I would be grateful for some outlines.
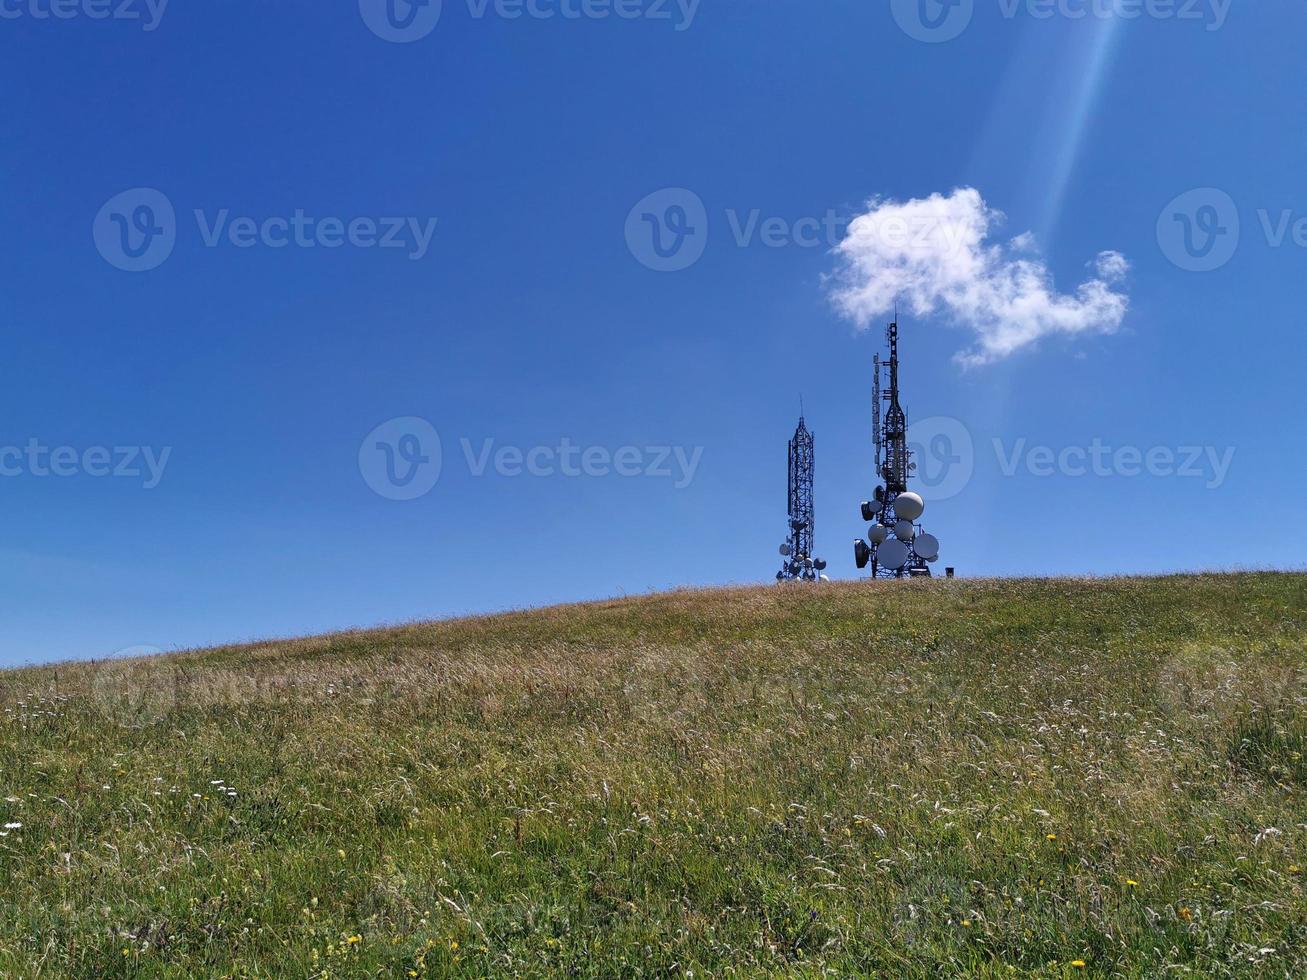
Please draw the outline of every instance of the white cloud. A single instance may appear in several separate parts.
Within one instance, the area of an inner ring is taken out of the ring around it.
[[[872,199],[865,213],[852,220],[845,238],[835,249],[842,265],[832,280],[832,297],[839,311],[864,328],[892,311],[897,300],[918,318],[939,313],[976,334],[975,347],[956,356],[966,366],[990,363],[1022,349],[1051,334],[1112,333],[1119,328],[1128,307],[1128,296],[1115,289],[1130,268],[1122,254],[1104,250],[1090,265],[1092,275],[1071,294],[1057,293],[1048,268],[1036,252],[1034,237],[1027,232],[1007,242],[990,242],[990,232],[1004,221],[1003,213],[988,207],[977,190],[963,187],[946,196],[939,194],[903,202]]]

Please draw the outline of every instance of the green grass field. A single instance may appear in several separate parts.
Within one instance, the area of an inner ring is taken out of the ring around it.
[[[508,615],[194,652],[151,660],[1,672],[0,977],[642,975],[1112,976],[1307,977],[1307,575],[1257,574],[1120,580],[947,581],[686,592]]]

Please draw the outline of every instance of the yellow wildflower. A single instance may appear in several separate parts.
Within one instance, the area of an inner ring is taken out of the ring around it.
[[[1085,960],[1081,959],[1077,959],[1072,961],[1071,961],[1070,965],[1074,968],[1079,969],[1084,969],[1087,965]]]

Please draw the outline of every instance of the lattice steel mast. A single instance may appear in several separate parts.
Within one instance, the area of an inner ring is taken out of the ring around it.
[[[872,500],[862,502],[862,518],[872,524],[866,540],[860,538],[855,541],[855,560],[860,570],[870,564],[873,577],[931,576],[930,564],[938,557],[938,541],[931,535],[921,533],[915,522],[925,509],[922,498],[908,489],[909,478],[915,467],[907,439],[907,418],[899,400],[898,327],[897,318],[886,329],[889,358],[883,363],[878,354],[874,358],[873,397],[873,427],[876,475],[884,483],[877,486]],[[882,377],[886,377],[888,388],[882,391]]]
[[[801,414],[797,428],[788,445],[788,470],[787,511],[789,534],[779,549],[783,559],[781,570],[776,575],[778,581],[795,580],[815,581],[826,578],[819,573],[826,567],[825,561],[813,556],[814,526],[814,505],[813,492],[815,461],[815,441]]]

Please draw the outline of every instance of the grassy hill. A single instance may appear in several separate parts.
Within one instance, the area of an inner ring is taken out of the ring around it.
[[[1130,976],[1307,977],[1307,576],[1262,574],[1133,580],[921,582],[687,592],[523,613],[203,651],[145,661],[28,669],[0,674],[0,977],[637,975]]]

